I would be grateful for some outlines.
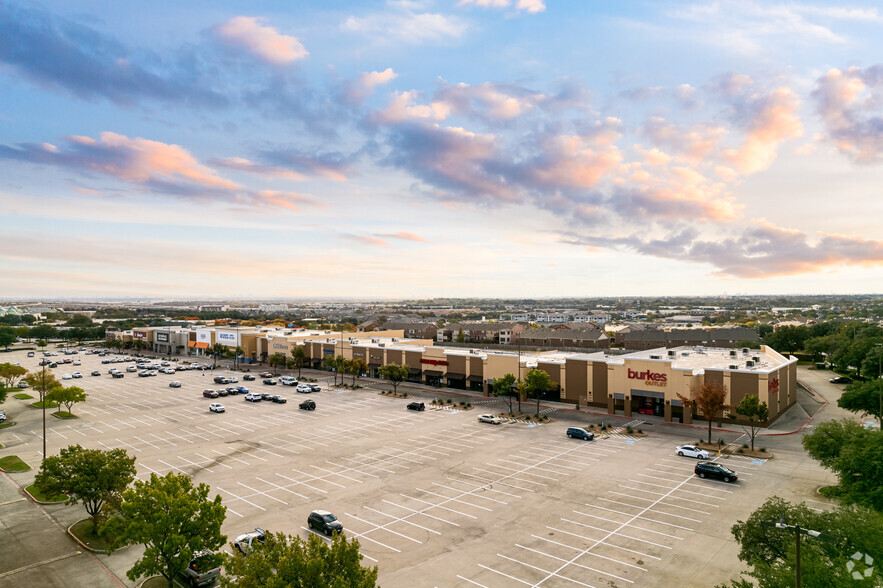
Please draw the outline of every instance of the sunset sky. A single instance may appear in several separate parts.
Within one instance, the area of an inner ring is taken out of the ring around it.
[[[0,298],[120,297],[397,298],[456,296],[528,297],[882,292],[883,281],[883,62],[883,12],[867,4],[728,1],[687,3],[524,0],[173,2],[65,1],[0,2]]]

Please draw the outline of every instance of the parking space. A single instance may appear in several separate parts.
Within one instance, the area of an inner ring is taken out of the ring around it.
[[[720,558],[738,567],[729,528],[738,517],[744,517],[769,494],[793,488],[791,497],[809,495],[817,473],[802,474],[810,466],[785,459],[768,462],[733,456],[726,463],[740,474],[740,482],[729,484],[693,476],[694,460],[674,455],[674,446],[687,440],[662,436],[634,437],[621,426],[590,442],[565,437],[565,411],[551,413],[558,422],[541,425],[513,422],[497,426],[477,422],[477,415],[501,405],[497,399],[483,399],[484,408],[407,411],[408,400],[388,398],[370,389],[329,389],[326,376],[312,371],[322,385],[321,393],[299,394],[292,387],[239,380],[252,391],[285,395],[288,403],[247,402],[241,394],[209,400],[201,391],[221,388],[210,372],[190,371],[144,378],[128,372],[124,379],[111,379],[100,357],[80,355],[84,378],[76,381],[89,395],[86,403],[73,406],[77,420],[47,419],[49,452],[74,443],[102,449],[123,448],[136,457],[138,478],[175,471],[210,485],[229,509],[223,531],[232,538],[257,526],[307,537],[306,516],[317,507],[336,513],[349,536],[359,539],[366,562],[378,564],[383,586],[595,586],[706,585],[730,578]],[[39,412],[12,398],[4,406],[19,424],[3,431],[3,455],[14,454],[37,464],[43,444]],[[316,411],[299,410],[298,403],[308,397],[317,403]],[[106,558],[107,565],[122,579],[125,571],[114,568],[116,555]],[[209,413],[210,402],[222,402],[225,413]],[[37,369],[38,358],[19,360],[30,369]],[[181,381],[181,388],[167,387],[171,380]],[[100,368],[100,378],[87,375]]]

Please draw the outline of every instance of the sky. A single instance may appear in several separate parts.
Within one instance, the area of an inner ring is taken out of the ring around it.
[[[0,0],[0,298],[342,298],[517,297],[874,293],[883,292],[883,71],[883,13],[872,4],[722,0],[710,2],[599,2],[547,0],[205,1],[132,3],[106,0],[25,2]]]

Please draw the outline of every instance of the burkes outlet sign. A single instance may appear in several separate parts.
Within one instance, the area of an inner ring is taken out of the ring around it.
[[[628,369],[627,372],[628,379],[643,380],[645,385],[651,386],[664,387],[667,385],[667,375],[663,373],[650,372],[649,370],[639,371]]]

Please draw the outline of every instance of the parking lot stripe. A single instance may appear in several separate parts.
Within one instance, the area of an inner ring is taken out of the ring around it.
[[[120,444],[131,449],[136,452],[140,452],[142,450],[134,446],[124,442],[117,438],[116,437],[115,441]]]
[[[298,493],[285,486],[281,486],[257,476],[255,479],[262,482],[270,485],[299,497],[305,500],[309,500],[308,496]]]
[[[372,538],[368,537],[363,534],[358,533],[349,531],[350,534],[359,538],[363,538],[364,540],[369,541],[376,544],[401,554],[400,550],[385,544]]]
[[[297,485],[301,485],[321,493],[327,494],[327,491],[310,485],[303,481],[293,479],[277,472],[275,475],[283,478]]]
[[[295,472],[305,476],[312,481],[313,480],[320,480],[341,488],[345,488],[345,486],[331,481],[326,478],[329,476],[316,476],[300,471],[296,469],[291,470]]]
[[[710,515],[710,512],[698,510],[694,508],[664,503],[659,503],[667,506],[687,510],[692,512],[701,514]],[[642,497],[634,496],[624,493],[612,491],[609,491],[611,494],[623,496],[638,500],[649,501],[653,500],[648,498]],[[600,498],[603,500],[607,500],[609,499]],[[610,500],[612,502],[618,502],[614,501]]]
[[[521,496],[500,490],[496,489],[492,487],[493,481],[487,478],[471,474],[464,472],[459,472],[458,475],[469,477],[473,477],[478,479],[484,482],[486,482],[485,486],[488,490],[492,491],[516,498],[522,498]],[[533,492],[532,490],[528,490],[529,492]]]
[[[507,502],[486,496],[482,494],[474,494],[475,490],[485,490],[484,487],[479,486],[474,489],[469,491],[471,496],[473,496],[501,504],[505,505],[509,504]],[[458,492],[462,492],[462,490],[447,486],[435,482],[431,483],[436,486]]]
[[[455,526],[459,527],[460,525],[456,523],[443,518],[432,515],[422,510],[415,509],[396,503],[390,501],[385,499],[382,499],[383,502],[404,510],[407,510],[414,514],[417,514]]]
[[[605,543],[605,546],[636,554],[645,557],[661,560],[661,557],[651,555],[610,543]],[[595,539],[587,537],[571,532],[549,526],[546,526],[548,529],[583,539],[587,541],[595,541]],[[650,544],[656,546],[671,549],[671,547],[666,546],[649,541],[631,537],[620,533],[617,537],[622,537],[627,539],[631,539]],[[581,523],[561,518],[562,521],[583,526],[605,532],[606,530],[594,527]]]
[[[214,487],[219,491],[227,494],[233,497],[231,500],[227,501],[226,500],[223,502],[236,501],[240,501],[244,502],[261,510],[262,511],[266,511],[266,509],[250,501],[243,497],[237,495],[230,491],[224,489],[218,486]]]
[[[67,427],[71,432],[76,433],[81,435],[82,436],[87,437],[89,436],[85,434],[78,430],[73,428],[72,426],[68,425]]]
[[[351,467],[335,463],[325,459],[325,463],[338,467],[342,469],[342,471],[354,471],[360,474],[375,478],[380,477],[375,474],[355,469]]]
[[[212,452],[222,456],[227,457],[236,461],[237,461],[246,465],[250,465],[249,463],[245,461],[238,458],[231,454],[226,454],[222,452],[216,450],[212,450]]]
[[[217,460],[208,457],[198,453],[194,454],[202,458],[206,460],[206,461],[213,462],[217,465],[219,465],[225,467],[229,469],[233,469],[232,467]]]
[[[181,456],[175,456],[179,459],[191,465],[209,472],[214,473],[214,471],[206,466],[203,466],[200,464],[187,459]]]
[[[546,578],[543,580],[553,577],[560,578],[588,588],[596,588],[593,586],[559,574],[560,570],[550,571],[504,555],[497,553],[498,556],[513,562],[541,572],[547,574]],[[624,580],[630,583],[634,583],[629,580]],[[539,583],[535,583],[534,586],[540,585]]]
[[[572,562],[568,565],[573,565],[604,575],[608,576],[631,583],[635,582],[611,573],[587,566],[588,565]],[[614,562],[625,566],[634,568],[644,572],[648,570],[639,566],[589,552],[583,555],[589,555]],[[566,559],[542,551],[515,543],[517,547],[560,561],[570,561]],[[583,550],[576,548],[574,550],[582,553]]]
[[[507,482],[503,482],[502,479],[495,479],[483,477],[466,473],[460,473],[463,475],[472,476],[482,480],[488,483],[499,484],[509,487],[517,488],[517,489],[530,492],[535,492],[535,490],[529,488],[523,487]],[[472,469],[480,471],[486,471],[482,469],[474,467]]]
[[[127,426],[134,429],[137,429],[137,427],[128,423],[124,422],[119,419],[112,419],[116,422],[122,425]]]
[[[705,498],[721,500],[725,500],[726,497],[719,496],[715,496],[683,489],[679,487],[678,492],[693,494],[704,497]],[[629,482],[657,487],[661,488],[670,489],[670,486],[664,486],[659,484],[655,484],[638,480],[629,480]],[[671,496],[674,498],[679,498],[677,497]]]
[[[421,492],[424,492],[431,495],[461,503],[470,506],[481,509],[486,511],[493,512],[493,509],[464,501],[457,498],[453,498],[427,490],[417,487],[415,489]]]
[[[442,504],[437,504],[401,493],[398,494],[403,497],[414,501],[423,503],[428,505],[432,508],[439,508],[464,516],[474,519],[477,519],[477,517],[473,515],[467,513],[461,512],[451,508],[447,507]],[[452,499],[448,499],[447,501],[452,501]]]
[[[488,587],[479,583],[464,577],[460,575],[457,575],[457,579],[458,578],[476,586],[478,586],[482,588],[488,588]]]
[[[425,446],[419,448],[419,452],[435,453],[444,457],[446,457],[448,454],[442,451],[438,451],[434,449]],[[403,445],[409,448],[409,449],[413,447],[413,443],[406,443],[395,441],[392,443],[395,445]]]
[[[133,434],[133,438],[154,448],[158,450],[161,449],[157,446]]]
[[[282,504],[287,506],[289,504],[284,501],[273,496],[268,493],[251,487],[241,482],[236,482],[241,486],[248,489],[257,494],[262,495],[266,497],[276,501]]]
[[[479,564],[479,567],[500,575],[529,586],[533,585],[529,582],[525,581],[492,568],[483,564]],[[594,586],[589,588],[595,588]]]
[[[682,529],[689,531],[693,531],[693,529],[670,523],[656,520],[651,518],[647,518],[643,514],[639,515],[633,515],[630,513],[620,511],[596,505],[586,504],[586,506],[626,516],[635,516],[641,520],[643,520],[664,525]],[[657,512],[649,510],[656,504],[643,508],[642,513]]]
[[[702,520],[695,519],[680,515],[677,515],[660,511],[652,511],[669,516],[685,519],[690,521],[699,523]],[[598,499],[610,502],[620,505],[626,505],[622,502],[601,497]],[[586,504],[586,506],[593,506],[595,505]],[[617,510],[612,512],[618,512]],[[627,514],[626,512],[621,514]],[[656,504],[661,504],[660,502]]]
[[[405,517],[398,517],[371,507],[366,506],[362,508],[364,508],[371,511],[381,515],[396,519],[397,522],[402,522],[413,526],[421,529],[428,532],[433,533],[437,535],[441,535],[441,532],[417,524],[409,520]]]
[[[362,535],[380,530],[382,530],[409,540],[418,544],[422,544],[422,542],[418,540],[388,528],[388,525],[395,523],[397,520],[381,525],[371,522],[351,513],[345,512],[345,515],[359,521],[369,525],[374,525],[374,528],[362,533]]]
[[[168,466],[169,469],[177,471],[184,475],[190,477],[190,474],[189,474],[183,470],[161,459],[156,460],[167,466]]]
[[[359,483],[363,483],[362,481],[352,477],[345,475],[338,471],[337,472],[316,466],[314,466],[314,469],[324,472],[328,473],[329,475],[341,477],[354,482]],[[347,470],[350,468],[346,468]]]
[[[574,510],[574,513],[622,526],[630,526],[633,528],[679,540],[683,540],[683,538],[672,535],[662,532],[639,527],[633,524],[623,523],[620,521],[609,519],[595,515]],[[605,529],[604,532],[611,533],[611,532]]]

